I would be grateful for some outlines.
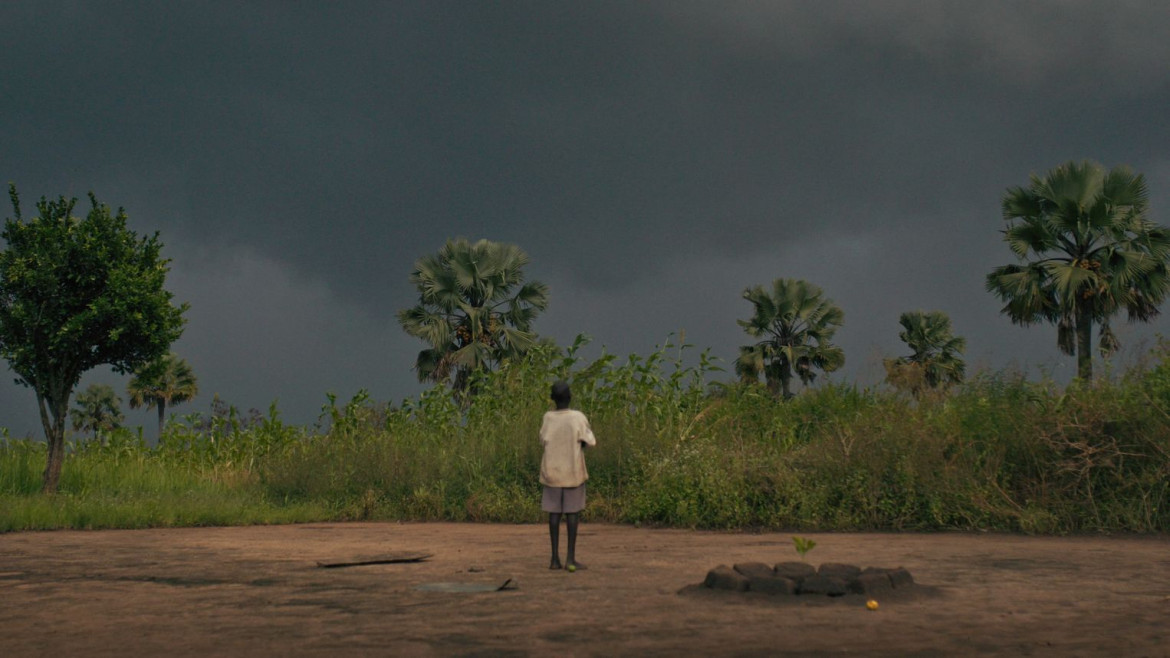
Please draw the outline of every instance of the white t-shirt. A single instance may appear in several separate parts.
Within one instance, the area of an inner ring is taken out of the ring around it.
[[[581,485],[588,479],[582,444],[595,447],[596,441],[586,416],[579,411],[571,409],[549,411],[544,414],[540,436],[544,451],[541,465],[540,482],[547,486],[571,488]]]

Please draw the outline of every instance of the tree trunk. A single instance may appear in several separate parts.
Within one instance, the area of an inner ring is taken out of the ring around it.
[[[161,399],[157,401],[158,415],[158,440],[160,443],[163,435],[166,402]]]
[[[793,397],[790,388],[790,384],[792,377],[791,373],[787,369],[781,373],[780,381],[781,385],[782,399],[787,400]]]
[[[1086,382],[1092,381],[1092,317],[1087,309],[1078,309],[1076,321],[1077,360],[1078,378]]]
[[[64,450],[63,449],[63,436],[55,436],[49,437],[48,448],[48,456],[46,468],[43,475],[43,480],[42,493],[47,494],[56,493],[59,483],[60,475],[63,463]]]
[[[51,494],[57,492],[64,456],[64,418],[67,412],[68,400],[68,393],[63,401],[47,400],[38,390],[37,397],[41,419],[47,442],[48,451],[46,468],[43,475],[42,493]]]

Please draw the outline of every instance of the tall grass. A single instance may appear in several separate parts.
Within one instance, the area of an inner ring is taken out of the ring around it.
[[[194,414],[169,427],[157,448],[124,433],[105,446],[75,446],[66,463],[59,497],[38,496],[44,453],[39,444],[8,440],[0,449],[0,529],[272,522],[335,519],[430,519],[527,522],[540,520],[537,434],[551,382],[560,377],[572,382],[575,405],[589,416],[600,444],[587,455],[590,476],[587,519],[710,528],[798,528],[810,530],[981,528],[1046,533],[1089,531],[1167,531],[1170,527],[1170,365],[1165,344],[1153,352],[1153,363],[1092,384],[1032,382],[1010,371],[981,373],[948,395],[917,401],[892,391],[829,383],[781,403],[760,386],[707,384],[716,368],[707,356],[670,343],[646,356],[578,358],[583,339],[564,351],[544,349],[472,381],[473,396],[435,387],[398,405],[377,404],[362,393],[342,405],[331,395],[316,428],[282,424],[276,410],[245,415],[217,401],[210,415]]]
[[[250,469],[233,460],[243,451],[239,446],[265,446],[272,434],[260,432],[255,436],[238,434],[218,452],[208,446],[220,438],[210,432],[201,433],[199,441],[189,441],[186,425],[173,428],[157,449],[148,448],[140,435],[123,430],[111,434],[106,444],[71,442],[62,471],[58,493],[49,497],[40,495],[42,473],[46,462],[45,445],[38,441],[5,439],[0,445],[0,532],[25,529],[142,527],[281,523],[328,518],[333,512],[310,500],[289,504],[272,502]]]

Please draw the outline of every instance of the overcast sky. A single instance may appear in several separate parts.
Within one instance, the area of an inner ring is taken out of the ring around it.
[[[344,399],[363,388],[383,402],[419,392],[412,366],[421,343],[403,334],[393,315],[417,299],[408,277],[414,260],[456,236],[517,243],[532,256],[527,275],[550,285],[552,302],[535,327],[565,345],[579,332],[616,353],[647,352],[673,332],[729,361],[747,338],[735,321],[751,314],[742,290],[784,276],[817,283],[846,313],[838,338],[848,365],[832,379],[872,384],[881,379],[880,359],[902,353],[897,315],[913,309],[944,310],[967,341],[972,367],[1021,366],[1067,378],[1076,363],[1057,352],[1054,327],[1013,327],[983,286],[988,270],[1014,260],[1000,236],[1002,192],[1071,159],[1130,166],[1148,177],[1153,220],[1170,224],[1170,2],[1144,2],[627,2],[61,3],[5,2],[0,23],[0,182],[16,182],[28,208],[41,196],[96,196],[127,211],[138,232],[160,231],[172,268],[167,287],[191,305],[186,332],[173,348],[192,364],[202,395],[176,412],[207,411],[213,393],[244,409],[278,403],[288,421],[313,422],[329,390]],[[40,436],[34,395],[7,379],[0,383],[0,426]],[[1149,326],[1119,325],[1122,341],[1131,349],[1170,329],[1164,316]],[[125,378],[95,370],[81,381],[110,383],[124,393]],[[133,411],[127,418],[154,433],[150,415]]]

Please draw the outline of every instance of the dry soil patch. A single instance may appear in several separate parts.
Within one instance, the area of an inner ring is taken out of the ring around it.
[[[0,536],[0,656],[207,655],[837,655],[898,656],[1004,655],[1071,656],[1165,656],[1170,616],[1170,545],[1164,537],[1033,537],[987,534],[810,534],[818,542],[808,561],[906,567],[922,587],[915,596],[888,596],[876,612],[866,610],[862,596],[797,601],[756,593],[717,592],[694,587],[715,564],[795,560],[791,535],[706,532],[582,524],[578,557],[591,568],[574,574],[547,570],[547,531],[543,525],[353,523],[257,527],[15,533]],[[316,563],[412,553],[434,554],[424,562],[321,569]],[[425,591],[426,583],[500,584],[508,578],[519,587],[499,592]]]

